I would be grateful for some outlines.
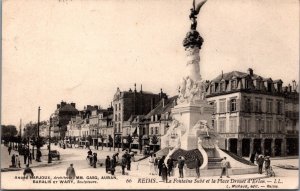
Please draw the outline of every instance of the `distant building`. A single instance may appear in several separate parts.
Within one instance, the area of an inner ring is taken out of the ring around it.
[[[39,130],[39,136],[41,137],[48,138],[49,136],[49,127],[50,125],[48,120],[48,122],[46,121],[42,121],[41,123],[40,121]]]
[[[167,98],[166,94],[161,91],[160,93],[156,94],[142,90],[142,85],[140,91],[136,91],[136,84],[134,90],[124,91],[120,91],[119,87],[114,95],[113,102],[113,114],[114,130],[114,134],[126,136],[126,128],[123,132],[123,123],[129,119],[133,114],[135,116],[140,115],[145,115],[152,110],[157,103],[163,98]]]
[[[106,143],[109,134],[112,128],[112,119],[113,109],[111,108],[106,109],[102,109],[99,107],[95,107],[93,108],[95,109],[91,110],[91,114],[88,119],[89,119],[89,123],[90,131],[89,135],[91,135],[93,139],[93,143],[91,143],[95,146],[100,144],[101,142],[102,144],[102,138]]]
[[[63,101],[59,104],[57,104],[57,108],[55,112],[56,116],[56,120],[58,121],[57,126],[59,131],[59,135],[61,139],[64,139],[67,129],[67,126],[72,117],[76,116],[78,113],[78,111],[75,106],[75,103],[71,103],[69,104]],[[54,131],[54,134],[58,133]],[[57,129],[56,127],[55,129]]]
[[[157,146],[159,148],[161,143],[160,141],[161,136],[163,136],[167,131],[172,122],[172,118],[171,109],[176,105],[176,101],[178,97],[179,96],[174,96],[168,99],[164,98],[156,105],[156,107],[147,114],[144,119],[144,125],[140,125],[139,133],[140,131],[141,133],[141,128],[142,128],[146,127],[148,132],[150,149],[152,149],[153,146]],[[154,135],[157,139],[157,143],[155,145],[153,142],[153,137]]]
[[[81,116],[77,115],[77,116],[72,117],[67,126],[67,131],[66,136],[68,137],[72,137],[70,138],[74,140],[72,141],[79,141],[82,135],[81,128],[81,127],[84,122],[84,121]]]
[[[280,80],[273,80],[270,78],[264,78],[258,75],[254,74],[251,68],[246,73],[234,71],[220,75],[211,81],[207,88],[207,93],[206,97],[210,104],[214,105],[213,124],[220,136],[219,145],[223,148],[243,156],[249,156],[251,153],[256,152],[272,156],[284,156],[287,154],[295,154],[298,150],[298,138],[299,120],[298,115],[299,99],[299,93],[294,90],[282,87],[283,82]],[[286,147],[289,145],[294,145],[291,147]]]

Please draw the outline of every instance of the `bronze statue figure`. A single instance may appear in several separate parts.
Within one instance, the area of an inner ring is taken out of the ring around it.
[[[195,0],[193,0],[193,9],[192,7],[191,12],[189,18],[190,18],[192,22],[191,27],[192,30],[196,30],[197,24],[197,15],[199,14],[201,7],[205,4],[207,0],[202,1],[196,5]]]

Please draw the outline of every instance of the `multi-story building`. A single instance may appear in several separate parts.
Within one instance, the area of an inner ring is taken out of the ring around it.
[[[176,105],[176,101],[178,97],[179,96],[174,96],[168,99],[164,97],[156,106],[153,110],[152,110],[145,116],[144,125],[140,125],[141,129],[142,127],[146,126],[150,140],[149,142],[150,148],[151,150],[155,145],[158,148],[160,145],[161,136],[162,136],[167,132],[168,128],[172,122],[172,118],[171,109]],[[157,139],[157,143],[153,143],[154,135]]]
[[[286,138],[286,151],[287,155],[298,155],[299,147],[298,142],[299,144],[299,95],[296,89],[296,85],[294,80],[293,82],[293,87],[289,84],[288,86],[284,88],[285,96],[284,94],[285,100],[285,118]]]
[[[136,91],[136,84],[135,87],[133,91],[131,89],[128,91],[122,91],[118,88],[117,87],[117,91],[114,96],[113,101],[113,112],[114,130],[115,134],[122,135],[123,127],[123,122],[128,120],[132,115],[145,115],[154,108],[154,107],[162,98],[167,97],[166,94],[161,91],[160,93],[156,94],[142,90],[142,85],[140,91]]]
[[[79,141],[81,137],[82,133],[81,132],[81,127],[84,122],[84,121],[81,116],[77,115],[77,116],[71,118],[71,120],[70,120],[68,125],[67,126],[67,131],[66,136],[67,136],[76,141]]]
[[[112,118],[113,111],[112,107],[111,107],[107,109],[102,109],[99,107],[95,107],[95,105],[93,110],[91,110],[91,114],[89,117],[89,121],[90,131],[89,135],[91,135],[93,139],[93,145],[95,146],[102,142],[102,139],[105,140],[108,138],[108,134],[106,133],[110,133],[112,125],[112,121],[111,116]]]
[[[291,92],[284,91],[282,87],[283,82],[280,80],[273,80],[270,78],[264,78],[258,75],[254,74],[251,68],[246,73],[234,71],[220,75],[208,84],[206,97],[209,102],[214,105],[214,111],[212,119],[212,123],[215,129],[220,134],[219,146],[230,151],[243,156],[249,156],[251,153],[256,152],[273,156],[284,156],[287,152],[287,145],[285,107],[285,103],[290,102],[286,99]],[[292,99],[293,105],[298,102],[298,93],[294,91]],[[298,123],[299,119],[294,117],[293,128],[298,130]],[[297,131],[292,131],[293,135],[298,137]]]
[[[57,108],[55,112],[58,122],[57,127],[58,125],[59,130],[59,134],[61,139],[64,139],[67,129],[67,126],[72,117],[76,116],[78,114],[78,110],[76,108],[75,103],[71,103],[69,104],[63,101],[59,104],[57,104]]]

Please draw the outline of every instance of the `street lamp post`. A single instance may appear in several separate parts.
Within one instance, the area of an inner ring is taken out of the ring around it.
[[[99,131],[98,127],[97,125],[96,137],[97,139],[96,144],[97,142],[96,148],[98,151],[99,141],[98,135]]]
[[[49,142],[48,151],[49,149],[48,154],[48,163],[51,163],[52,161],[50,152],[51,148],[51,141],[50,143],[51,139],[51,123],[49,126]]]
[[[37,153],[36,151],[37,156],[36,157],[36,161],[40,162],[40,154],[39,156],[40,150],[40,137],[39,133],[40,119],[40,105],[38,108],[38,116],[37,131],[37,137],[35,141],[37,149]]]

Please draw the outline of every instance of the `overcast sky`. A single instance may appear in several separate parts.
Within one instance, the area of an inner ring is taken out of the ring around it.
[[[24,1],[14,0],[3,0],[3,42],[2,85],[2,124],[11,124],[18,125],[21,117],[24,123],[31,121],[37,121],[37,108],[41,106],[41,120],[47,120],[60,101],[75,102],[77,109],[83,109],[84,105],[101,105],[105,108],[109,106],[118,86],[122,90],[133,89],[133,84],[137,83],[138,91],[143,83],[143,90],[158,93],[161,87],[169,96],[175,95],[182,71],[186,63],[184,50],[182,43],[184,37],[190,26],[189,16],[192,0],[172,0],[167,1],[151,0],[91,0],[53,1],[31,0]],[[211,80],[220,74],[234,70],[245,72],[251,67],[256,74],[274,79],[282,79],[285,85],[299,78],[299,6],[297,0],[209,0],[202,8],[198,18],[198,28],[204,40],[200,55],[201,59],[200,67],[202,78],[206,80]]]

